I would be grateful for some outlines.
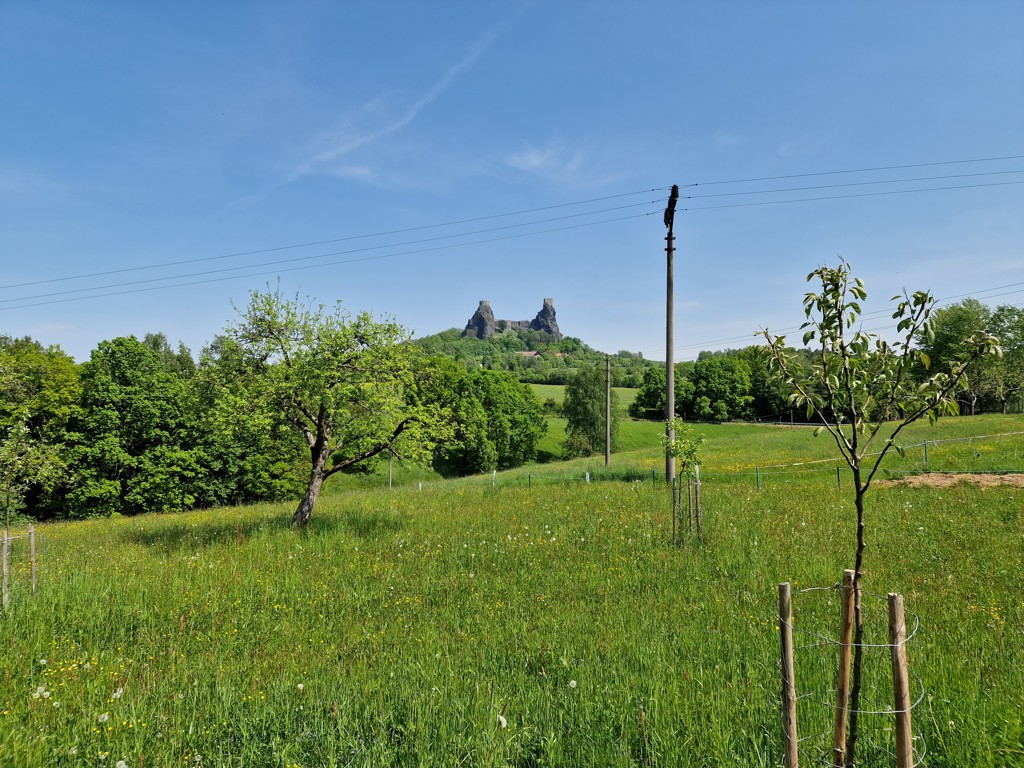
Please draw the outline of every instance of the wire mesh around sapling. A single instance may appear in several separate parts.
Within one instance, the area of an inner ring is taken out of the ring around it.
[[[837,699],[843,590],[841,583],[831,586],[792,590],[792,624],[794,655],[794,681],[797,703],[798,752],[801,766],[833,766],[833,731],[838,704]],[[862,651],[860,699],[857,708],[857,737],[854,752],[858,768],[896,768],[896,724],[887,596],[862,591],[863,633],[860,644]],[[923,683],[913,669],[913,640],[920,627],[920,618],[907,608],[905,615],[912,721],[913,713],[924,698]],[[923,765],[927,750],[923,739],[915,735],[912,740],[913,766]]]

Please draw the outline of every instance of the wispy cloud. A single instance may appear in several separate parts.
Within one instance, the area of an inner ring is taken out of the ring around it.
[[[582,149],[569,147],[562,141],[550,141],[542,146],[527,143],[519,150],[507,156],[506,164],[515,169],[552,179],[562,179],[576,174],[583,165],[584,157]]]
[[[343,116],[333,128],[317,136],[311,143],[315,147],[310,156],[298,164],[292,172],[289,180],[325,170],[335,173],[340,172],[331,166],[334,162],[358,149],[398,132],[410,124],[429,106],[454,84],[458,77],[471,69],[494,38],[490,33],[477,41],[460,61],[449,69],[421,96],[396,117],[391,114],[382,99],[378,98],[351,111]],[[341,169],[342,175],[356,178],[371,175],[367,168],[360,168],[361,173],[351,173],[352,169]]]

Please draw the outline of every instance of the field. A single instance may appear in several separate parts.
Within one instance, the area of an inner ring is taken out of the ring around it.
[[[640,424],[646,447],[613,456],[613,468],[636,480],[602,482],[603,458],[529,467],[491,477],[419,483],[411,470],[394,489],[349,487],[324,496],[306,532],[289,528],[289,504],[42,526],[40,592],[29,596],[24,551],[16,550],[13,603],[0,624],[0,766],[324,766],[780,766],[777,585],[790,580],[796,590],[833,584],[852,560],[852,503],[833,463],[792,465],[833,456],[829,442],[804,428],[734,425],[698,427],[708,438],[702,465],[705,537],[670,545],[669,492],[648,474],[660,471],[656,424]],[[908,649],[924,690],[913,723],[928,766],[1024,766],[1024,603],[1019,582],[1024,553],[1023,490],[1007,486],[912,487],[888,482],[869,495],[866,577],[869,642],[885,643],[884,592],[901,591],[921,624]],[[1022,418],[992,416],[917,426],[906,436],[907,457],[892,457],[890,481],[924,467],[924,440],[929,446],[928,469],[1024,472],[1024,435],[966,438],[1024,431]],[[825,743],[813,736],[829,728],[834,647],[797,633],[801,732],[808,766]],[[796,629],[834,637],[838,616],[834,591],[807,591],[795,594]],[[864,766],[890,765],[891,727],[886,717],[864,715]],[[891,691],[886,648],[868,654],[869,705],[883,709]]]

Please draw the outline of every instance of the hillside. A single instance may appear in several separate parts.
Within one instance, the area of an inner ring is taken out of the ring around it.
[[[606,353],[595,350],[576,337],[557,338],[548,332],[528,329],[499,329],[487,339],[463,335],[457,328],[452,329],[418,339],[414,342],[430,354],[448,357],[457,361],[469,369],[481,367],[489,369],[510,371],[522,382],[544,384],[566,384],[580,366],[604,366]],[[620,351],[611,356],[613,387],[639,387],[643,381],[644,372],[657,363],[645,359],[638,353]]]

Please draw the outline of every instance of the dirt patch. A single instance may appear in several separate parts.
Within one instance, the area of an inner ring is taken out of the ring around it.
[[[942,473],[926,473],[928,474],[912,475],[896,480],[880,481],[879,485],[903,485],[913,487],[947,487],[959,484],[968,484],[980,487],[1010,486],[1024,489],[1024,474],[978,474],[960,473],[956,474]]]

